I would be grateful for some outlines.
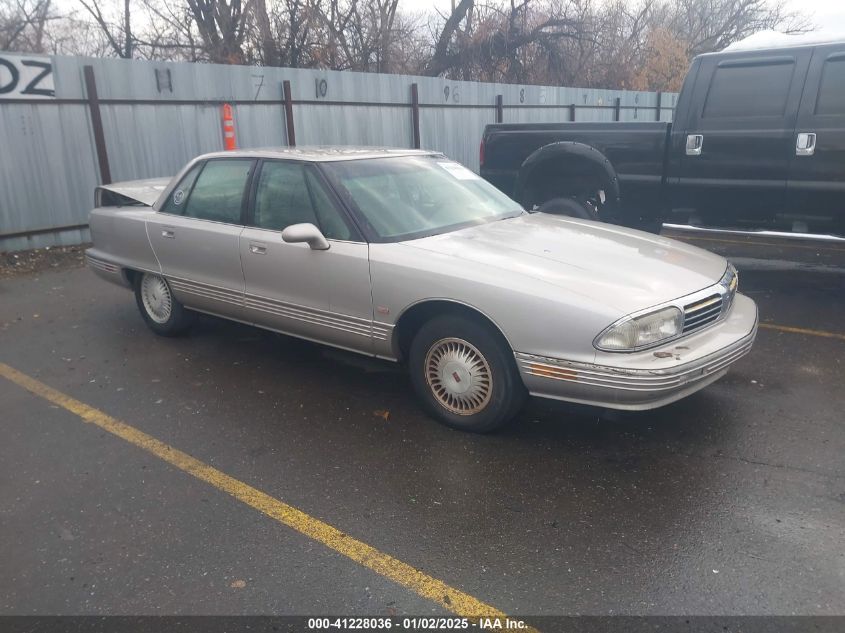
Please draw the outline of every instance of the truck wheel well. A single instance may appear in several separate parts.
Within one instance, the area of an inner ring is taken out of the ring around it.
[[[604,188],[609,199],[612,199],[615,183],[608,181],[607,173],[600,165],[576,156],[557,156],[543,161],[532,169],[524,187],[521,201],[527,209],[557,197],[573,197],[583,194],[592,193]]]
[[[500,338],[504,345],[511,349],[509,342],[496,324],[485,315],[472,307],[446,300],[432,300],[419,303],[411,307],[402,314],[394,329],[394,346],[400,354],[400,360],[406,360],[414,337],[424,323],[435,317],[447,314],[460,316],[486,326]]]

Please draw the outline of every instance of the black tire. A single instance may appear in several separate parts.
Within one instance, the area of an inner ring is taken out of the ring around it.
[[[167,281],[159,275],[148,273],[137,273],[134,279],[134,287],[136,303],[143,318],[149,328],[158,335],[170,337],[182,335],[188,330],[195,320],[196,314],[189,311],[174,297]],[[154,305],[147,305],[144,299],[145,292],[151,293],[147,296],[155,301],[166,295],[162,301],[169,301],[170,306],[168,310],[156,312]],[[149,285],[145,290],[145,283],[159,286],[150,290]]]
[[[434,318],[422,325],[412,341],[409,356],[409,367],[412,384],[425,410],[435,419],[446,425],[463,431],[485,433],[498,429],[512,420],[523,406],[527,393],[516,366],[512,351],[499,333],[486,324],[458,315],[445,315]],[[451,360],[449,354],[459,354],[455,349],[470,353],[470,359],[475,362],[473,372],[468,372],[460,360]],[[469,384],[464,393],[455,394],[464,384]],[[435,365],[439,356],[442,369],[439,373]],[[450,397],[455,405],[451,407],[446,402]],[[427,369],[427,362],[432,364],[431,373]],[[476,403],[466,403],[472,397]],[[449,375],[450,366],[455,367]]]
[[[595,220],[599,219],[595,213],[584,203],[574,198],[569,198],[559,197],[548,200],[539,206],[538,211],[545,213],[557,215],[563,215],[582,219]]]

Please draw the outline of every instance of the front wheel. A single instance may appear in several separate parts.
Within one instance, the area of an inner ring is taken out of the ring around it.
[[[166,279],[159,275],[150,273],[140,273],[135,276],[134,285],[136,301],[142,316],[149,327],[157,334],[164,336],[176,336],[185,332],[193,322],[195,317],[194,313],[187,311],[181,303],[173,297],[171,289]]]
[[[512,420],[524,404],[526,391],[517,370],[512,352],[500,335],[488,326],[460,316],[442,316],[431,320],[423,325],[412,341],[409,357],[411,380],[417,394],[427,411],[437,420],[459,430],[481,433],[493,431]]]

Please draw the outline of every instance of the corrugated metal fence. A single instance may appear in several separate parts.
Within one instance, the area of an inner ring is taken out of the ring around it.
[[[0,251],[79,243],[88,239],[86,224],[95,186],[105,180],[117,181],[171,175],[195,155],[223,149],[221,104],[232,104],[239,148],[287,145],[295,139],[297,145],[336,144],[435,148],[477,171],[479,139],[486,123],[521,122],[671,120],[676,94],[465,82],[436,78],[330,71],[59,57],[24,57],[0,52]]]

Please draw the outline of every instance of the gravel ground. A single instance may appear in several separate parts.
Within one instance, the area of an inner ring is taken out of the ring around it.
[[[0,279],[10,278],[22,275],[33,274],[56,269],[63,269],[79,267],[84,265],[84,250],[90,246],[89,244],[75,246],[59,247],[48,247],[24,251],[0,253]]]

